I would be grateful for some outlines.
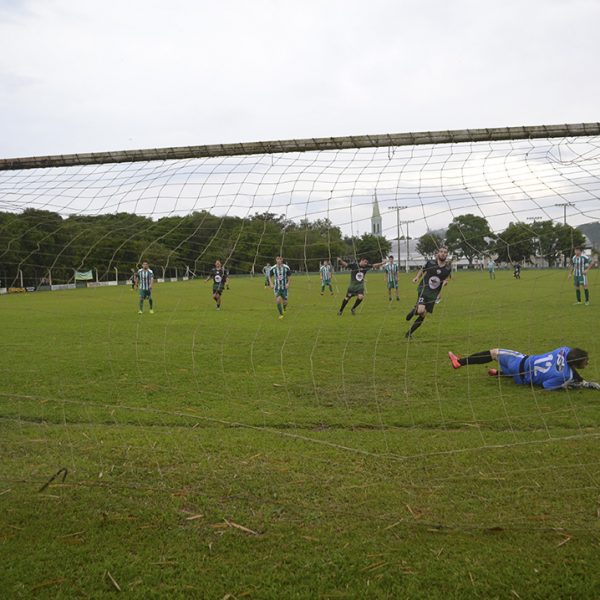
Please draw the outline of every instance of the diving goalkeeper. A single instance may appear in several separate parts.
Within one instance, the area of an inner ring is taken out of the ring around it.
[[[498,361],[500,369],[489,369],[488,374],[492,376],[503,376],[512,377],[515,383],[542,387],[549,390],[586,388],[600,390],[600,384],[584,380],[577,370],[585,368],[589,363],[588,352],[579,348],[572,348],[564,346],[540,355],[526,355],[514,350],[502,349],[494,349],[476,353],[464,358],[460,358],[451,352],[448,353],[453,368],[458,369],[464,366],[475,364],[484,364],[494,360]]]

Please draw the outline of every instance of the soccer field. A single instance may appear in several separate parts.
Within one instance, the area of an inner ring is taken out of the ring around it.
[[[400,277],[401,301],[388,302],[382,273],[369,273],[366,298],[356,314],[336,315],[349,278],[345,273],[334,278],[335,295],[320,296],[318,276],[293,277],[286,317],[278,321],[272,291],[263,287],[263,278],[232,278],[220,312],[215,311],[210,284],[201,280],[155,285],[155,314],[137,315],[137,293],[127,286],[0,297],[1,351],[0,521],[2,525],[0,588],[5,597],[101,597],[121,590],[131,597],[266,598],[499,597],[503,598],[598,597],[600,562],[600,393],[591,390],[547,392],[487,376],[487,365],[451,370],[446,351],[466,354],[499,346],[537,354],[564,344],[582,347],[591,354],[586,379],[600,380],[600,272],[590,272],[591,306],[573,306],[575,294],[565,271],[525,270],[519,282],[504,270],[491,282],[483,272],[458,273],[444,291],[442,301],[409,343],[403,338],[416,291],[405,274]],[[68,471],[44,487],[61,467]]]

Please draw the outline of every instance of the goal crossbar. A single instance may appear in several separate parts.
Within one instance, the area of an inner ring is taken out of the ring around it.
[[[88,153],[53,155],[0,159],[0,171],[113,163],[184,159],[210,157],[332,150],[339,150],[380,147],[412,146],[416,145],[495,141],[546,138],[593,136],[600,135],[600,122],[588,123],[449,130],[406,133],[279,140],[256,142],[172,147]]]

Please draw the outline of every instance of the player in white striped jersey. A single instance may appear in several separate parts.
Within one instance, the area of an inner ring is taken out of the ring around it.
[[[153,281],[154,281],[153,271],[149,269],[147,261],[143,261],[142,268],[138,270],[134,277],[135,286],[139,289],[139,314],[143,313],[144,300],[147,299],[150,307],[150,314],[154,314],[152,294]]]
[[[573,256],[569,276],[573,275],[576,294],[576,304],[581,305],[581,295],[580,286],[584,286],[585,300],[585,305],[589,305],[589,297],[588,280],[587,276],[588,272],[593,265],[588,257],[582,254],[582,247],[575,247],[575,255]]]
[[[325,287],[328,287],[331,295],[333,295],[332,278],[332,272],[333,270],[329,260],[324,260],[320,268],[321,288],[320,294],[323,295],[324,293]]]
[[[288,292],[291,274],[291,270],[287,264],[284,264],[284,260],[282,256],[277,256],[275,266],[271,267],[269,275],[269,280],[271,288],[273,288],[277,309],[279,313],[279,319],[284,319],[284,312],[287,308],[288,302]]]
[[[388,293],[388,299],[391,303],[392,299],[392,289],[396,290],[395,291],[395,296],[397,301],[399,301],[398,282],[399,269],[399,265],[394,262],[394,256],[389,254],[388,263],[384,267],[385,274]]]

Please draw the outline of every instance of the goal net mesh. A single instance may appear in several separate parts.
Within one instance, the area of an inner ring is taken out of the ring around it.
[[[599,379],[597,322],[598,280],[593,270],[589,273],[590,307],[576,308],[572,281],[563,267],[573,248],[557,239],[577,226],[595,227],[600,217],[600,137],[590,136],[318,150],[0,170],[0,288],[34,292],[0,296],[1,347],[0,392],[4,486],[37,489],[62,467],[76,488],[105,486],[116,499],[135,487],[162,495],[198,485],[216,503],[223,493],[222,476],[230,480],[243,501],[272,503],[293,513],[297,490],[306,485],[331,507],[343,506],[347,488],[364,489],[364,503],[348,508],[357,518],[374,514],[383,527],[407,522],[436,527],[596,528],[598,505],[598,398],[593,390],[550,392],[486,376],[487,365],[451,370],[447,350],[465,354],[502,346],[533,355],[564,345],[584,347],[591,355],[587,378]],[[450,253],[456,271],[432,314],[409,342],[405,316],[416,300],[415,271],[430,255],[416,242],[430,231],[441,244],[453,222],[463,222]],[[398,301],[388,290],[383,273],[374,269],[366,276],[366,296],[356,315],[337,313],[350,278],[336,260],[382,259],[391,253],[400,265]],[[292,270],[288,309],[281,321],[262,271],[280,253]],[[129,281],[144,259],[154,272],[154,315],[138,315],[138,296]],[[231,274],[219,313],[204,279],[217,258]],[[321,288],[319,266],[328,259],[334,267],[333,294]],[[278,499],[254,483],[267,473],[278,487]],[[469,227],[466,215],[490,226],[485,236]],[[491,256],[496,262],[495,280],[486,267]],[[517,261],[523,265],[520,281],[512,276]]]

